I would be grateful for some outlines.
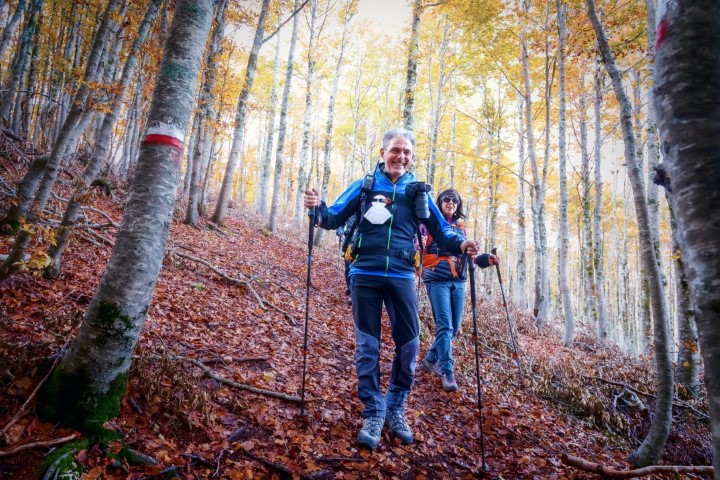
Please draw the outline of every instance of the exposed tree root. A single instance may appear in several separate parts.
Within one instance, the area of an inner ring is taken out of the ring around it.
[[[290,402],[297,403],[301,403],[301,397],[293,396],[245,384],[239,383],[221,376],[216,373],[211,369],[201,362],[197,360],[183,356],[170,354],[170,357],[193,364],[199,368],[209,377],[221,383],[226,384],[235,388],[270,397],[276,398]],[[304,402],[312,402],[314,399],[306,397]],[[161,358],[160,356],[152,355],[151,358]]]
[[[46,441],[39,441],[26,443],[4,451],[0,451],[0,457],[10,456],[16,453],[26,450],[38,447],[50,447],[66,443],[75,439],[79,437],[79,434],[73,434],[68,436]]]
[[[255,290],[251,287],[249,280],[247,280],[231,277],[223,272],[218,268],[206,261],[200,258],[174,250],[169,250],[168,253],[202,264],[223,278],[233,283],[243,285],[248,288],[255,297],[261,308],[265,309],[266,308],[262,300]]]
[[[180,252],[176,250],[169,250],[168,252],[183,258],[202,264],[228,281],[245,286],[255,297],[262,309],[266,309],[270,307],[282,313],[289,322],[294,326],[298,325],[298,323],[291,314],[272,303],[266,300],[264,302],[259,295],[252,287],[250,283],[252,279],[248,280],[239,278],[231,277],[212,264],[198,257]]]
[[[701,474],[712,475],[715,469],[711,466],[671,466],[659,465],[649,466],[638,469],[622,471],[566,454],[561,454],[561,461],[565,464],[587,472],[596,473],[604,477],[615,478],[631,478],[655,474],[668,474],[672,473],[677,474]]]

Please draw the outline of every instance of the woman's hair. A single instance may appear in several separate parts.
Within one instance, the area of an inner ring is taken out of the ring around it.
[[[455,196],[458,200],[457,207],[455,211],[452,216],[453,220],[456,220],[461,218],[465,219],[465,215],[463,211],[463,204],[462,199],[458,192],[452,188],[441,191],[436,200],[436,204],[442,213],[442,203],[444,197],[448,195]]]

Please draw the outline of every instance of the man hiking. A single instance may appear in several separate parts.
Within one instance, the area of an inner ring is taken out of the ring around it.
[[[384,424],[404,443],[412,443],[414,438],[405,416],[404,405],[414,383],[416,362],[419,346],[419,329],[415,281],[416,253],[414,240],[419,223],[423,223],[443,249],[453,253],[478,254],[477,242],[468,240],[453,231],[433,202],[428,202],[428,185],[417,181],[409,170],[412,164],[416,136],[406,129],[393,129],[384,134],[380,151],[382,160],[371,175],[356,181],[329,207],[319,199],[318,189],[305,190],[304,205],[307,209],[317,207],[315,220],[322,229],[334,229],[344,224],[349,217],[357,214],[355,243],[349,247],[352,260],[350,271],[351,294],[356,338],[356,368],[359,398],[364,405],[364,424],[358,435],[358,443],[372,449],[379,444]],[[379,368],[381,321],[383,303],[388,313],[395,349],[387,393],[382,394]]]

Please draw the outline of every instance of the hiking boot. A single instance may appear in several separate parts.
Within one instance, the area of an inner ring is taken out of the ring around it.
[[[384,421],[384,417],[369,417],[365,419],[364,424],[358,435],[357,440],[359,444],[374,450],[380,441]]]
[[[419,368],[424,371],[431,374],[440,375],[441,373],[437,364],[438,363],[432,363],[427,360],[427,358],[425,358],[419,363]]]
[[[413,443],[414,439],[413,434],[409,427],[403,410],[402,409],[389,411],[385,419],[385,422],[391,430],[392,435],[399,438],[405,444]]]
[[[455,380],[452,372],[448,373],[443,373],[441,377],[443,389],[448,392],[454,392],[458,390],[458,386]]]

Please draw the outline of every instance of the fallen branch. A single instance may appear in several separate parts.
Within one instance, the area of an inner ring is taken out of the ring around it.
[[[114,246],[114,242],[106,237],[92,230],[83,230],[92,236],[100,240],[101,242],[106,244],[110,246]]]
[[[99,214],[106,218],[112,227],[119,228],[119,226],[107,212],[101,210],[91,206],[87,205],[84,205],[86,206],[82,206],[83,210],[89,210]]]
[[[211,474],[211,478],[215,478],[219,476],[223,458],[227,450],[223,449],[222,449],[215,460],[215,469],[212,475]]]
[[[677,474],[703,474],[712,475],[715,469],[711,466],[686,466],[656,465],[644,467],[639,469],[622,471],[566,454],[561,454],[561,461],[565,464],[579,469],[585,471],[598,474],[604,477],[617,478],[631,478],[654,474],[668,474],[672,473]]]
[[[76,433],[68,436],[46,441],[31,442],[17,446],[14,448],[4,451],[0,451],[0,457],[9,456],[19,452],[37,447],[50,447],[66,443],[75,439],[79,437],[80,435]]]
[[[367,460],[361,457],[344,457],[340,456],[336,457],[325,457],[317,456],[312,459],[317,462],[330,463],[337,463],[348,462],[361,463]]]
[[[266,361],[270,358],[266,356],[258,356],[256,357],[230,357],[232,362],[237,363],[256,361]],[[199,361],[206,365],[221,363],[229,363],[222,357],[213,357],[215,358],[200,359]]]
[[[207,460],[203,457],[199,455],[187,452],[180,455],[186,457],[190,460],[191,465],[194,464],[199,464],[208,467],[214,467],[215,464]]]
[[[96,241],[93,237],[88,234],[84,234],[79,237],[91,244],[99,248],[101,248],[104,246],[103,243]]]
[[[221,376],[217,374],[201,362],[197,360],[190,358],[177,355],[170,355],[171,357],[193,364],[202,370],[209,377],[221,383],[223,383],[239,389],[249,391],[253,393],[259,394],[295,403],[301,403],[301,398],[281,393],[236,382]],[[313,399],[306,398],[305,402],[313,401]],[[160,358],[159,356],[151,356],[153,357]]]
[[[260,305],[261,308],[266,309],[265,305],[260,297],[250,284],[250,282],[242,279],[231,277],[223,272],[218,268],[206,261],[200,258],[187,254],[182,253],[176,250],[170,250],[167,252],[189,260],[202,264],[225,279],[233,283],[240,284],[246,286],[253,294]]]
[[[239,450],[249,457],[265,465],[280,474],[280,478],[296,478],[297,473],[295,473],[287,467],[283,465],[264,458],[258,456],[252,453],[248,450],[241,446]],[[302,480],[307,480],[312,479],[312,477],[304,473],[300,472],[298,477]]]
[[[625,384],[621,382],[612,381],[601,377],[593,376],[584,376],[585,379],[595,380],[615,386],[622,387],[639,395],[642,395],[651,398],[658,399],[655,395],[639,390],[629,385]],[[673,406],[688,409],[692,411],[702,418],[705,419],[710,419],[709,415],[704,413],[685,403],[673,401]]]
[[[282,313],[283,313],[286,318],[293,326],[297,326],[298,324],[297,322],[291,314],[284,310],[278,307],[272,303],[268,301],[264,302],[271,307],[274,308]]]

